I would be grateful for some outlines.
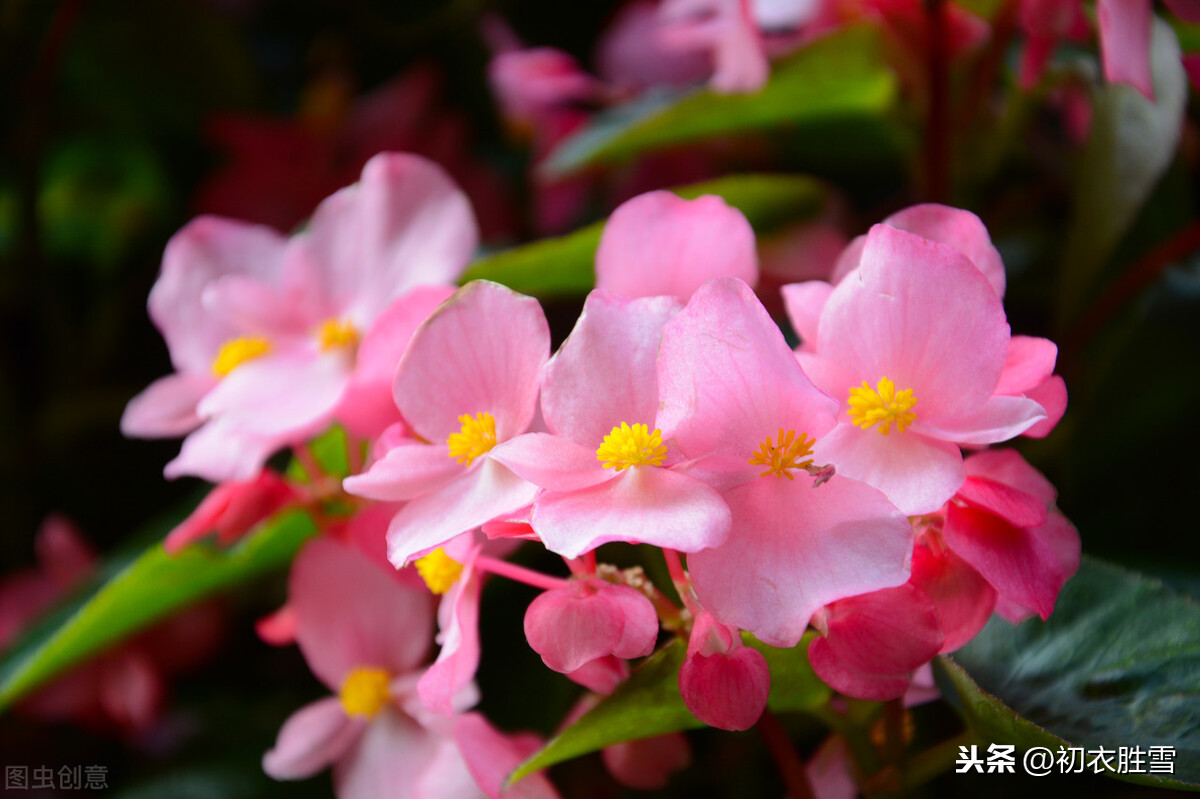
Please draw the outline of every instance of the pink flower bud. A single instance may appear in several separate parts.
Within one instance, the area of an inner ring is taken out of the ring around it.
[[[597,578],[573,582],[569,587],[545,592],[531,603],[525,616],[524,629],[531,647],[540,654],[548,667],[563,673],[575,672],[589,662],[610,654],[622,658],[640,657],[652,652],[657,637],[658,625],[657,616],[652,604],[643,594],[627,586],[611,584]]]
[[[192,543],[214,533],[220,545],[227,546],[235,542],[260,522],[297,498],[297,494],[287,482],[274,472],[264,470],[254,479],[243,481],[229,481],[216,486],[186,520],[169,533],[163,544],[168,554],[175,554]]]
[[[770,682],[769,670],[765,658],[756,650],[743,646],[737,630],[717,622],[706,612],[697,617],[689,643],[687,658],[680,669],[679,686],[684,702],[696,717],[710,726],[733,731],[745,730],[754,725],[766,707]]]

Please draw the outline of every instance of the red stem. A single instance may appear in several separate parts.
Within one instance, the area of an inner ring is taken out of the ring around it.
[[[571,583],[566,579],[549,575],[505,561],[486,556],[479,555],[475,561],[475,567],[480,570],[546,590],[553,590],[566,587]]]
[[[765,744],[782,776],[789,799],[815,799],[804,764],[795,750],[786,731],[776,716],[769,709],[764,711],[755,727]]]

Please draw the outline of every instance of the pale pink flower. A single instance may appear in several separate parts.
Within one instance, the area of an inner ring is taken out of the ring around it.
[[[814,384],[841,403],[837,426],[813,448],[818,461],[831,463],[840,473],[878,488],[906,515],[934,512],[958,489],[964,478],[959,444],[977,446],[1005,440],[1021,433],[1048,416],[1040,404],[1028,398],[996,393],[1011,336],[1000,299],[980,269],[957,249],[883,224],[871,228],[857,269],[833,289],[822,310],[813,351],[796,355]]]
[[[677,467],[720,488],[734,518],[729,537],[718,546],[689,555],[688,566],[700,601],[721,621],[748,630],[771,646],[795,646],[818,608],[840,598],[905,582],[912,537],[910,523],[880,492],[864,484],[838,476],[815,488],[807,469],[823,465],[808,450],[835,425],[836,403],[816,389],[802,371],[779,331],[747,285],[732,278],[717,279],[700,288],[686,308],[665,326],[658,368],[661,408],[657,421],[667,439],[689,460]]]
[[[121,422],[124,433],[135,436],[171,436],[191,431],[180,456],[166,467],[168,477],[191,473],[217,482],[252,478],[275,448],[299,442],[338,419],[358,435],[373,435],[397,417],[386,392],[395,364],[413,329],[451,292],[448,286],[463,270],[478,237],[468,201],[436,165],[414,156],[390,154],[375,157],[365,166],[361,182],[336,193],[321,204],[306,231],[287,239],[266,228],[212,218],[199,218],[171,239],[164,257],[163,271],[150,296],[150,314],[166,340],[177,372],[156,382],[131,402]]]
[[[715,490],[694,478],[670,469],[668,450],[653,425],[659,402],[655,370],[661,327],[679,308],[672,297],[628,299],[597,289],[590,294],[575,328],[543,372],[542,410],[548,433],[530,433],[497,446],[493,456],[522,477],[544,488],[534,501],[531,525],[548,549],[566,557],[576,557],[604,543],[614,541],[642,542],[690,552],[720,543],[728,533],[729,511]]]
[[[497,517],[518,510],[532,502],[537,487],[517,476],[497,459],[492,449],[525,431],[535,418],[539,372],[549,356],[550,332],[538,301],[493,283],[476,280],[458,291],[416,332],[397,369],[393,389],[395,403],[417,439],[392,447],[364,473],[344,480],[344,487],[352,494],[392,502],[407,501],[392,520],[389,530],[389,560],[399,568],[417,554],[434,548]]]
[[[718,621],[709,613],[702,611],[697,615],[689,640],[687,654],[679,674],[680,693],[689,710],[700,720],[713,727],[734,731],[748,729],[756,723],[766,707],[770,684],[769,668],[763,655],[755,649],[743,645],[739,631]]]

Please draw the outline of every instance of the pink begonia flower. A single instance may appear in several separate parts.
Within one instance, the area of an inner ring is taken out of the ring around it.
[[[540,655],[548,668],[563,673],[575,672],[590,661],[610,655],[625,659],[644,657],[653,651],[658,632],[658,618],[652,603],[644,594],[628,586],[613,584],[599,578],[573,579],[568,587],[546,591],[533,600],[528,607],[524,619],[524,631],[530,647]]]
[[[1021,0],[1018,9],[1018,23],[1027,37],[1019,69],[1019,84],[1025,90],[1031,90],[1042,77],[1049,59],[1060,41],[1085,41],[1090,37],[1091,29],[1080,0]]]
[[[598,74],[604,81],[625,91],[639,91],[657,86],[686,86],[704,81],[713,71],[711,55],[707,50],[680,50],[662,42],[659,4],[650,0],[635,0],[620,6],[613,20],[601,35],[596,48],[595,60]]]
[[[740,634],[737,629],[721,623],[704,610],[697,615],[690,635],[686,657],[679,674],[680,693],[689,710],[700,720],[711,726],[732,731],[746,730],[756,723],[766,707],[770,684],[769,669],[764,656],[757,650],[743,645]]]
[[[596,288],[629,297],[673,296],[683,303],[707,280],[724,275],[734,276],[753,286],[759,277],[753,230],[743,214],[719,197],[710,194],[688,201],[668,191],[655,191],[630,199],[615,210],[605,225],[595,256]]]
[[[906,515],[934,512],[958,489],[964,478],[959,444],[976,446],[1005,440],[1019,434],[1047,416],[1040,404],[1025,397],[996,394],[1011,335],[999,297],[972,261],[954,248],[880,223],[869,232],[858,269],[834,288],[822,311],[813,352],[797,353],[806,373],[818,387],[841,402],[837,427],[814,446],[816,459],[832,464],[839,473],[880,489]]]
[[[700,601],[721,621],[749,631],[769,645],[794,646],[805,632],[813,612],[836,599],[906,582],[913,535],[908,521],[877,489],[837,476],[814,488],[807,470],[814,463],[809,448],[835,425],[836,403],[816,389],[802,371],[782,335],[747,285],[733,278],[721,278],[706,284],[664,329],[658,368],[661,408],[657,421],[665,440],[672,441],[689,460],[685,469],[719,487],[733,514],[733,528],[724,544],[688,556],[688,566]]]
[[[1004,367],[995,393],[1002,396],[1023,396],[1038,403],[1046,411],[1046,418],[1036,423],[1023,432],[1023,437],[1042,438],[1049,434],[1059,422],[1066,411],[1068,396],[1065,382],[1062,377],[1054,374],[1057,357],[1057,345],[1046,339],[1019,335],[1012,337],[1006,351]]]
[[[1151,0],[1097,0],[1096,8],[1099,21],[1101,51],[1105,75],[1109,81],[1127,83],[1133,86],[1152,102],[1155,98],[1150,59],[1151,33],[1153,10]]]
[[[684,51],[709,52],[714,71],[709,79],[710,88],[721,93],[747,93],[757,91],[767,82],[770,70],[760,32],[753,16],[751,0],[667,0],[659,7],[664,26],[659,36],[666,46]]]
[[[45,721],[71,721],[103,734],[134,734],[146,732],[157,721],[166,699],[169,675],[189,670],[207,658],[222,640],[225,620],[217,606],[203,603],[147,629],[113,649],[76,666],[18,703],[17,712]],[[97,569],[96,555],[73,524],[61,516],[49,516],[40,528],[34,541],[39,568],[6,576],[0,583],[0,652],[7,648],[28,625],[94,575]]]
[[[964,462],[966,479],[947,509],[943,535],[947,547],[978,571],[998,592],[1006,616],[1018,620],[1033,612],[1045,619],[1050,615],[1061,587],[1079,569],[1080,543],[1076,529],[1062,514],[1051,508],[1056,495],[1055,488],[1014,450],[991,450],[974,454]]]
[[[901,697],[908,688],[913,671],[933,658],[942,649],[944,638],[934,605],[921,591],[909,584],[837,601],[816,613],[812,622],[822,634],[811,641],[808,651],[810,663],[818,676],[837,691],[852,697],[881,701]]]
[[[352,494],[390,502],[408,501],[393,518],[388,532],[389,558],[396,567],[404,566],[415,554],[440,546],[458,535],[531,503],[537,487],[517,476],[494,457],[493,448],[526,430],[535,417],[541,367],[549,357],[550,333],[539,302],[487,281],[473,281],[455,294],[416,332],[396,371],[392,394],[403,418],[420,439],[393,447],[364,473],[344,480],[345,489]]]
[[[356,551],[326,536],[308,543],[295,560],[289,582],[289,604],[296,613],[296,639],[313,673],[338,695],[317,701],[296,712],[284,725],[274,748],[263,756],[263,769],[275,779],[302,779],[333,764],[336,794],[342,799],[388,796],[413,797],[472,797],[497,794],[499,785],[477,786],[473,771],[490,778],[498,760],[515,765],[521,758],[482,729],[459,728],[455,721],[428,712],[416,698],[419,667],[430,647],[432,614],[428,593],[401,584]],[[536,778],[527,789],[550,787]]]
[[[949,653],[955,651],[970,641],[986,624],[995,608],[997,596],[995,589],[973,568],[949,549],[937,548],[920,541],[914,548],[910,584],[924,594],[933,604],[944,639],[940,653]]]
[[[263,521],[288,505],[299,500],[299,495],[290,484],[273,471],[265,470],[250,480],[225,482],[215,487],[186,519],[169,533],[164,540],[164,548],[168,554],[175,554],[196,541],[215,533],[217,545],[230,546]]]
[[[477,238],[474,218],[465,197],[436,165],[414,156],[389,154],[368,161],[360,183],[337,192],[319,206],[307,231],[287,239],[265,228],[210,217],[196,220],[171,239],[164,257],[163,271],[150,295],[150,313],[168,344],[177,373],[159,380],[131,401],[122,419],[122,431],[131,436],[179,435],[201,424],[186,440],[180,456],[166,466],[167,477],[190,473],[217,482],[252,478],[272,451],[310,436],[337,419],[358,435],[374,435],[397,416],[388,399],[390,376],[407,337],[451,291],[448,286],[464,268]]]
[[[548,550],[574,558],[606,542],[619,541],[650,544],[690,552],[721,543],[729,531],[729,511],[717,492],[699,480],[669,468],[668,451],[653,424],[659,405],[655,366],[662,326],[679,308],[671,297],[628,299],[597,289],[590,293],[574,330],[543,371],[542,410],[549,433],[530,433],[495,447],[494,457],[522,477],[544,488],[535,501],[530,522]]]
[[[583,71],[573,57],[559,49],[548,47],[535,47],[500,52],[488,63],[488,79],[506,122],[515,127],[534,131],[546,121],[547,116],[553,116],[571,105],[591,101],[600,89],[598,81]]]

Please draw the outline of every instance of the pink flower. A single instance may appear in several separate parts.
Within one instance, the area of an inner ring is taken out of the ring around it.
[[[818,676],[836,690],[849,696],[879,701],[901,697],[908,688],[912,674],[917,668],[932,659],[942,649],[944,638],[934,605],[921,591],[907,584],[833,602],[815,616],[813,622],[822,635],[809,643],[809,659]]]
[[[257,477],[243,481],[228,481],[214,488],[185,521],[174,528],[165,538],[164,547],[168,554],[175,554],[194,542],[214,533],[220,546],[232,545],[257,525],[284,507],[298,500],[299,496],[289,484],[273,471],[263,470]]]
[[[982,575],[996,590],[1002,602],[999,606],[1006,616],[1016,621],[1033,612],[1045,620],[1052,612],[1059,590],[1079,567],[1080,547],[1079,535],[1071,523],[1052,507],[1056,494],[1052,485],[1013,450],[990,450],[973,455],[964,462],[966,479],[947,508],[944,532],[945,545]]]
[[[684,310],[665,326],[658,368],[661,408],[657,421],[664,434],[689,460],[677,467],[719,488],[733,515],[732,530],[723,544],[689,555],[688,566],[700,601],[721,621],[749,631],[768,644],[787,647],[797,644],[815,610],[839,598],[905,582],[912,537],[910,524],[879,492],[861,483],[837,476],[817,488],[810,484],[808,469],[820,466],[808,450],[835,425],[836,403],[816,389],[802,372],[778,329],[744,282],[723,277],[702,287]]]
[[[512,126],[535,131],[551,117],[574,105],[587,102],[595,97],[599,89],[599,83],[583,71],[569,54],[555,48],[538,47],[504,51],[496,55],[488,65],[488,78],[506,120]]]
[[[626,91],[639,91],[655,86],[686,86],[702,82],[712,73],[712,65],[709,53],[702,49],[677,49],[662,41],[658,3],[647,0],[635,0],[620,6],[613,20],[602,34],[596,48],[597,72],[604,81]]]
[[[542,412],[549,434],[531,433],[496,447],[495,458],[522,477],[546,489],[534,500],[531,525],[549,550],[573,558],[609,541],[642,542],[690,552],[720,543],[728,533],[729,511],[717,493],[703,482],[668,468],[668,450],[653,425],[659,402],[654,368],[662,326],[679,308],[669,297],[626,299],[598,289],[590,293],[577,326],[543,372]]]
[[[613,212],[604,228],[595,258],[596,288],[630,297],[672,296],[684,303],[700,285],[712,278],[727,275],[739,278],[752,286],[758,279],[758,267],[753,230],[742,213],[717,196],[706,195],[691,201],[682,199],[668,191],[654,191],[636,197],[624,203]]]
[[[697,718],[710,726],[733,731],[744,730],[754,725],[766,707],[770,683],[769,669],[764,656],[757,650],[744,646],[738,629],[719,623],[706,611],[697,615],[689,640],[687,655],[679,673],[680,692],[686,705]]]
[[[311,541],[295,559],[289,585],[289,603],[295,610],[297,643],[316,676],[337,694],[301,709],[284,724],[275,746],[263,758],[264,771],[276,779],[303,779],[332,764],[336,794],[343,799],[389,796],[410,797],[476,797],[482,788],[489,795],[498,795],[503,776],[522,759],[529,747],[520,741],[507,741],[477,716],[461,716],[453,720],[426,711],[417,698],[418,668],[429,648],[432,613],[427,593],[404,585],[351,549],[326,537]],[[526,787],[508,795],[553,796],[544,778],[533,777]]]
[[[977,266],[957,249],[881,224],[871,228],[857,270],[833,289],[822,310],[813,352],[798,353],[805,371],[817,386],[841,403],[837,426],[813,448],[818,460],[832,463],[839,473],[878,488],[904,513],[912,515],[936,511],[958,488],[964,478],[959,444],[978,445],[1007,440],[1047,417],[1044,408],[1027,397],[998,395],[997,390],[1011,336],[999,297]]]
[[[524,627],[527,640],[549,668],[562,673],[574,672],[593,660],[610,655],[625,659],[643,657],[653,652],[658,632],[658,619],[653,606],[645,595],[628,586],[610,583],[598,578],[572,580],[568,587],[544,592],[531,603],[526,611]]]
[[[391,372],[411,332],[450,292],[447,286],[463,269],[476,241],[475,223],[466,200],[436,165],[410,155],[380,155],[368,162],[360,184],[343,189],[322,203],[306,231],[287,240],[265,228],[211,218],[196,219],[169,242],[162,273],[150,296],[150,313],[167,342],[177,373],[157,381],[131,402],[121,422],[127,436],[179,435],[199,426],[186,440],[181,455],[166,467],[168,477],[191,473],[215,481],[248,479],[258,473],[266,457],[278,447],[301,441],[338,419],[360,435],[375,434],[396,417],[387,395]]]
[[[399,568],[417,554],[438,547],[458,535],[531,503],[537,488],[516,475],[495,457],[495,447],[527,430],[536,412],[539,373],[549,354],[549,330],[539,302],[487,281],[475,281],[462,288],[417,331],[398,367],[392,391],[397,407],[419,440],[393,447],[364,473],[344,480],[348,492],[381,501],[407,501],[391,522],[388,536],[390,561]]]
[[[970,565],[952,551],[937,544],[928,534],[914,546],[911,585],[925,595],[933,604],[944,639],[940,653],[953,652],[969,642],[986,624],[996,606],[997,596],[995,589]]]
[[[710,54],[714,70],[708,84],[716,91],[723,93],[753,92],[762,87],[769,77],[769,66],[761,36],[754,18],[751,0],[667,0],[660,6],[660,14],[665,24],[661,33],[662,41],[670,47],[685,51],[697,51]]]

